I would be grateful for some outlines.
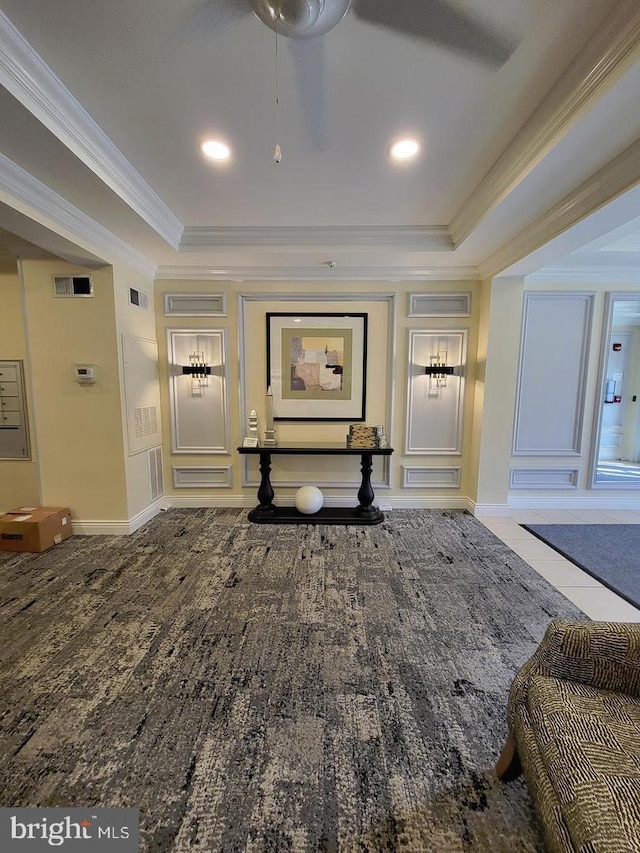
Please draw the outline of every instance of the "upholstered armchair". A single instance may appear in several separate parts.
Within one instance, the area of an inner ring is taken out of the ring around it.
[[[521,668],[510,689],[507,716],[510,735],[496,767],[497,775],[506,782],[523,772],[543,829],[548,850],[554,853],[631,853],[640,851],[640,624],[626,623],[552,621],[532,658]]]

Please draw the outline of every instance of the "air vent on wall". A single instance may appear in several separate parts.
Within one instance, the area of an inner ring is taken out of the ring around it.
[[[155,500],[161,496],[164,492],[163,478],[162,447],[159,447],[149,450],[148,456],[150,483],[151,501]]]
[[[89,276],[54,276],[54,295],[57,297],[93,297],[93,282]]]
[[[129,286],[129,300],[130,304],[143,309],[146,310],[148,309],[148,298],[147,294],[139,290]]]
[[[138,407],[134,409],[135,435],[136,439],[141,439],[158,434],[158,425],[157,410],[155,406],[148,406],[146,407]]]

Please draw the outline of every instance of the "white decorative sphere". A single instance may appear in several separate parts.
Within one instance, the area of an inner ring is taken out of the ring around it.
[[[320,489],[314,486],[303,486],[296,492],[295,499],[295,506],[298,511],[306,515],[310,515],[319,511],[323,505],[324,497]]]

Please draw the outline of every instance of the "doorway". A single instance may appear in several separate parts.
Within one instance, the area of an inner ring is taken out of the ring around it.
[[[603,341],[601,384],[598,408],[599,416],[597,430],[593,485],[617,488],[640,488],[640,294],[625,294],[608,294],[606,308]]]

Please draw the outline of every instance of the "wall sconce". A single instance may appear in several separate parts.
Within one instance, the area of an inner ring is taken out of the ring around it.
[[[430,364],[424,367],[424,374],[431,376],[431,387],[435,390],[446,387],[446,379],[448,375],[453,375],[456,369],[454,366],[447,365],[447,352],[444,350],[439,350],[436,355],[430,356]]]
[[[201,388],[208,385],[208,381],[207,377],[211,374],[211,367],[205,363],[204,352],[200,351],[195,351],[189,355],[189,366],[182,366],[182,374],[191,376],[192,380],[192,395],[197,396],[202,394]]]

